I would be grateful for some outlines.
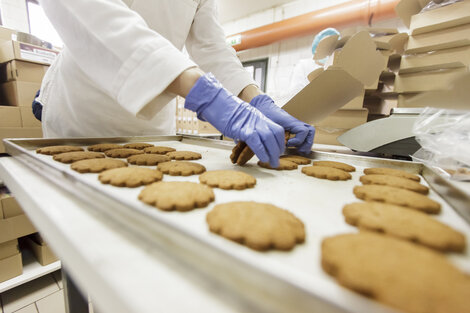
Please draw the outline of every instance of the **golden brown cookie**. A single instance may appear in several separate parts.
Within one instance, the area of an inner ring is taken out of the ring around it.
[[[389,186],[371,185],[366,185],[362,186],[356,186],[353,191],[357,198],[367,201],[372,201],[383,202],[403,206],[425,212],[426,213],[436,214],[440,212],[441,206],[440,204],[424,195],[404,189]]]
[[[164,155],[169,152],[176,151],[176,149],[170,147],[160,146],[156,146],[152,147],[149,147],[144,149],[144,152],[150,154],[162,154]]]
[[[87,148],[89,151],[100,152],[104,152],[108,150],[115,149],[123,148],[123,146],[118,144],[110,144],[105,143],[103,144],[98,144],[92,145]]]
[[[206,168],[202,165],[198,163],[193,162],[179,161],[172,161],[170,162],[164,162],[158,164],[158,169],[164,173],[164,174],[168,174],[174,176],[187,176],[196,174],[200,174],[206,171]]]
[[[270,204],[253,202],[231,202],[217,205],[208,213],[206,218],[210,231],[229,239],[245,245],[253,249],[261,251],[271,249],[286,250],[290,250],[298,243],[304,242],[305,238],[304,224],[290,212],[282,209]]]
[[[368,175],[373,174],[389,175],[394,176],[405,178],[418,182],[420,181],[420,177],[414,174],[412,174],[408,172],[400,170],[388,168],[368,168],[364,169],[364,174]]]
[[[68,152],[81,151],[85,150],[83,148],[76,146],[62,145],[58,145],[56,146],[51,146],[39,148],[36,151],[36,153],[48,155],[53,155]]]
[[[105,157],[102,153],[85,151],[76,151],[72,152],[67,152],[53,155],[53,159],[60,162],[65,163],[72,163],[81,160],[103,158]]]
[[[291,161],[284,159],[280,159],[279,162],[279,167],[275,168],[272,168],[269,163],[258,161],[258,166],[269,169],[280,170],[293,170],[298,168],[298,165],[295,163]]]
[[[106,156],[114,158],[125,158],[129,157],[133,155],[143,154],[145,152],[144,151],[136,149],[124,148],[120,148],[118,149],[114,149],[108,150],[104,152]]]
[[[162,179],[163,175],[160,171],[154,169],[138,167],[121,167],[123,168],[118,168],[107,170],[101,173],[98,178],[104,184],[110,184],[114,186],[121,187],[136,187],[153,183]]]
[[[201,208],[206,206],[216,198],[213,191],[209,186],[197,183],[189,182],[157,182],[145,187],[138,196],[139,200],[165,211],[171,211],[175,210],[182,211],[188,211],[197,208]]]
[[[132,143],[126,144],[122,147],[125,148],[131,149],[144,150],[146,148],[152,147],[154,146],[153,144],[143,143],[137,142],[139,143]]]
[[[351,174],[342,170],[336,168],[320,166],[314,165],[315,166],[311,166],[303,167],[301,171],[305,174],[309,176],[311,176],[322,179],[335,180],[348,180],[352,178]]]
[[[339,283],[359,293],[403,311],[414,313],[451,313],[468,312],[470,307],[470,278],[454,266],[441,254],[430,249],[405,241],[374,233],[362,232],[358,234],[343,234],[324,239],[321,248],[322,257],[321,262],[323,269],[329,274],[337,279]]]
[[[170,159],[169,157],[165,155],[151,154],[136,154],[138,155],[133,155],[127,158],[127,161],[131,164],[141,165],[145,165],[149,166],[156,165],[163,162],[167,162],[171,160]]]
[[[436,220],[421,212],[394,205],[375,202],[359,202],[346,205],[343,208],[343,212],[346,222],[359,228],[382,233],[421,244],[441,251],[446,251],[463,252],[466,244],[464,235],[450,227]]]
[[[395,187],[409,190],[420,193],[425,195],[429,193],[429,188],[415,181],[408,179],[396,176],[375,174],[369,175],[364,175],[360,177],[360,181],[365,185],[383,185]]]
[[[237,144],[232,150],[232,154],[231,154],[230,158],[233,164],[243,165],[247,163],[255,154],[254,153],[248,145],[244,142],[239,141]]]
[[[312,160],[308,158],[296,155],[283,155],[279,157],[281,158],[279,159],[287,160],[295,163],[299,165],[305,165],[310,164]]]
[[[256,183],[256,179],[252,176],[243,172],[231,170],[218,170],[214,171],[209,171],[202,174],[199,177],[200,182],[207,185],[211,187],[217,187],[223,189],[231,189],[242,190],[248,188],[252,188]]]
[[[77,161],[71,164],[71,168],[76,171],[82,173],[99,173],[106,170],[110,169],[123,167],[127,167],[127,163],[121,160],[118,160],[106,158],[101,158],[97,159],[89,159]]]
[[[174,152],[170,152],[166,153],[166,156],[173,160],[194,160],[201,159],[202,157],[200,153],[189,151],[172,151]]]
[[[356,170],[355,167],[345,163],[333,161],[313,161],[313,165],[317,166],[330,167],[342,170],[348,172],[353,172]]]

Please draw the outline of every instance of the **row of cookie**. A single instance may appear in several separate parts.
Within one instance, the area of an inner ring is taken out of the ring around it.
[[[324,239],[322,243],[322,266],[325,271],[337,279],[339,283],[353,290],[404,311],[417,313],[448,312],[468,312],[470,280],[467,275],[448,262],[438,251],[463,252],[466,244],[464,235],[448,226],[430,217],[425,213],[438,213],[441,205],[421,194],[408,190],[410,186],[406,181],[396,181],[397,177],[419,184],[419,176],[399,170],[377,168],[364,170],[365,176],[360,178],[364,186],[355,186],[354,195],[368,202],[353,203],[344,206],[342,212],[347,223],[358,227],[361,232],[354,234],[343,234]],[[422,188],[418,188],[422,193],[429,192]]]

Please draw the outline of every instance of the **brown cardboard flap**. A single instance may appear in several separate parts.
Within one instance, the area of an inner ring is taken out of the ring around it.
[[[316,130],[314,141],[315,144],[319,144],[336,145],[342,146],[342,144],[338,141],[337,140],[338,137],[348,131],[348,129],[338,129],[323,127],[317,127]]]
[[[410,36],[406,46],[405,53],[408,54],[420,53],[432,51],[466,46],[470,45],[470,24],[466,24],[464,25],[424,34]]]
[[[0,220],[0,243],[11,240],[28,235],[37,231],[33,225],[26,216],[25,214],[17,216]]]
[[[17,276],[21,275],[23,271],[23,267],[22,262],[21,253],[18,253],[10,257],[0,260],[0,282],[2,282]]]
[[[354,109],[362,109],[363,107],[364,98],[365,94],[365,90],[363,90],[363,92],[358,96],[354,98],[350,101],[345,104],[341,109],[347,109],[349,110]]]
[[[316,127],[343,128],[349,129],[353,128],[367,122],[368,111],[367,109],[349,110],[345,109],[341,109],[329,115],[325,118],[319,122],[315,124]]]
[[[410,74],[398,75],[395,80],[395,91],[401,93],[411,93],[427,91],[438,90],[443,90],[447,88],[451,84],[453,80],[459,77],[463,74],[468,72],[467,67],[457,68],[459,69],[444,70],[428,72],[422,72],[414,73]]]
[[[317,47],[313,56],[314,61],[315,60],[320,60],[331,55],[336,48],[337,50],[340,46],[340,36],[338,35],[332,35],[324,38],[320,41]]]
[[[322,73],[324,72],[324,69],[323,68],[320,68],[316,69],[309,74],[308,75],[307,77],[310,83],[312,81]]]
[[[395,11],[399,17],[408,28],[410,27],[411,19],[413,15],[418,14],[421,10],[430,0],[402,0],[396,5],[395,10]]]
[[[408,39],[408,34],[406,33],[400,33],[392,35],[378,37],[374,37],[373,39],[378,49],[386,50],[390,50],[400,54],[403,53],[405,45]]]

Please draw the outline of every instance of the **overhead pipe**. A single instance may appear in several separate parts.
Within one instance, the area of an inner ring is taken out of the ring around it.
[[[227,38],[234,43],[232,47],[237,51],[263,46],[279,41],[294,37],[309,35],[313,34],[327,27],[334,27],[338,28],[356,25],[371,25],[373,21],[382,20],[397,17],[394,9],[400,0],[353,0],[341,4],[314,11],[298,16],[229,36]]]

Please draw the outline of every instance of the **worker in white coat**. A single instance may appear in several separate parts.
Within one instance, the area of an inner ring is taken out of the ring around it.
[[[314,128],[294,118],[278,107],[269,96],[262,94],[249,73],[244,70],[232,48],[226,46],[224,33],[217,21],[215,0],[39,0],[42,7],[64,42],[64,49],[45,75],[38,100],[44,105],[42,115],[44,136],[49,137],[81,137],[175,134],[175,104],[170,102],[177,94],[186,98],[185,108],[197,112],[198,118],[209,122],[225,135],[238,141],[245,141],[262,161],[277,167],[279,157],[284,149],[284,129],[296,135],[287,145],[297,147],[300,152],[309,152],[313,142]],[[181,52],[184,46],[187,50],[190,58]]]

